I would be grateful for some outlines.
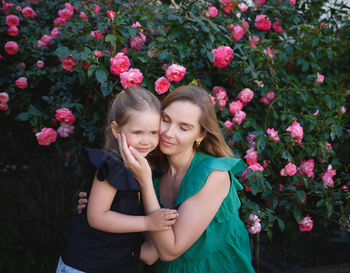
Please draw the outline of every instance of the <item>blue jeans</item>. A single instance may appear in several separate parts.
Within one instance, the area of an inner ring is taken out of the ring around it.
[[[64,264],[61,258],[62,257],[60,257],[58,265],[56,271],[56,273],[85,273],[81,271],[73,268]]]

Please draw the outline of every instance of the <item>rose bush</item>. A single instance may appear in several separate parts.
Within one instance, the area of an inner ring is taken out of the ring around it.
[[[81,164],[77,153],[84,145],[101,147],[107,106],[116,94],[128,86],[142,86],[162,96],[180,85],[199,84],[209,91],[227,141],[237,156],[245,160],[248,166],[240,178],[245,190],[239,193],[242,201],[241,215],[252,234],[264,233],[272,240],[280,231],[286,241],[303,230],[302,237],[311,234],[327,234],[326,238],[348,236],[349,224],[349,119],[345,109],[349,109],[350,86],[349,77],[350,35],[347,8],[343,5],[333,6],[331,14],[320,21],[323,5],[310,5],[311,0],[289,1],[272,0],[254,1],[253,7],[242,1],[176,1],[176,7],[168,1],[72,1],[67,2],[45,1],[10,1],[2,3],[2,10],[0,71],[5,77],[0,77],[0,91],[5,94],[0,104],[2,126],[8,133],[1,139],[7,143],[13,138],[30,150],[32,156],[43,153],[48,157],[63,161],[65,168]],[[20,161],[9,149],[14,146],[4,146],[4,156],[0,159],[8,165],[29,165],[31,158],[27,153],[27,161]],[[66,179],[61,178],[60,190],[72,193],[80,184],[67,185]],[[49,195],[57,192],[49,190],[49,180],[40,187]],[[12,126],[13,122],[22,129],[19,134]],[[62,193],[52,199],[64,200]],[[71,174],[79,177],[78,167]]]

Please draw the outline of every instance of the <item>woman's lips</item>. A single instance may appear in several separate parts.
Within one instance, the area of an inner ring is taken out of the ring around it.
[[[161,139],[162,146],[163,145],[169,147],[173,145],[174,145],[174,144],[165,140]]]

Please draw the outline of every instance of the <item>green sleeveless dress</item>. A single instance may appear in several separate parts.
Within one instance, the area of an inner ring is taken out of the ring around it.
[[[223,158],[216,158],[202,153],[196,152],[190,166],[181,182],[174,205],[177,210],[180,204],[201,190],[210,174],[215,170],[229,171],[231,179],[231,185],[230,190],[214,218],[205,231],[191,247],[179,257],[172,261],[166,262],[158,260],[156,268],[157,273],[238,273],[246,273],[255,272],[251,262],[251,257],[249,237],[245,226],[239,217],[238,211],[241,204],[237,194],[237,190],[241,190],[242,186],[236,179],[234,175],[244,170],[245,168],[241,159]],[[162,206],[159,190],[160,179],[154,180],[154,188],[161,206]]]

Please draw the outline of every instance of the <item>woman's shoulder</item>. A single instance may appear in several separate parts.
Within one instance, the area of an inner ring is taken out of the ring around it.
[[[210,173],[214,170],[230,171],[234,174],[244,171],[245,168],[243,162],[240,158],[217,157],[215,157],[204,153],[196,152],[196,156],[194,164],[194,169],[202,173]]]
[[[134,190],[139,190],[138,184],[133,175],[125,166],[120,155],[115,152],[111,152],[98,149],[85,147],[84,149],[86,152],[88,160],[93,167],[97,170],[96,176],[99,181],[107,180],[110,184],[119,190],[125,190],[123,191]]]

